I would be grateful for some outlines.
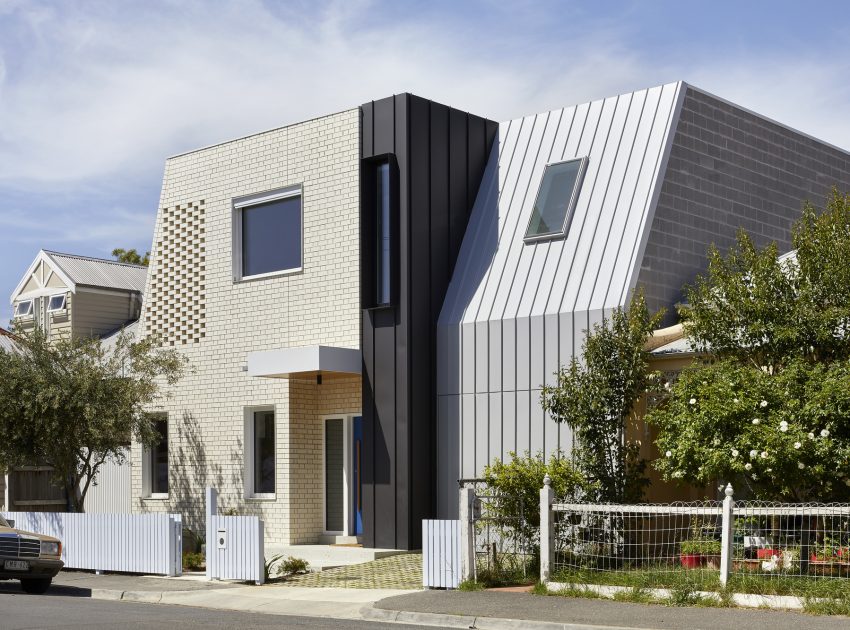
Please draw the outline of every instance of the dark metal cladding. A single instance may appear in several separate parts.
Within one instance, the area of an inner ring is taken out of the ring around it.
[[[361,234],[361,261],[364,441],[367,450],[363,468],[364,542],[369,547],[413,549],[421,547],[421,519],[436,515],[436,324],[490,151],[498,131],[498,123],[408,94],[403,94],[362,105]],[[373,165],[377,159],[389,159],[394,166],[391,188],[395,201],[392,257],[395,267],[390,306],[374,307],[375,284],[374,205]]]

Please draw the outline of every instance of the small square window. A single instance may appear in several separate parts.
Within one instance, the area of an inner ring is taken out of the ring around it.
[[[50,297],[47,308],[48,312],[53,312],[62,311],[66,310],[66,297],[65,293],[60,295],[55,295]]]
[[[32,300],[28,300],[19,302],[15,306],[15,310],[14,317],[25,317],[32,316],[33,312],[33,304]]]
[[[587,158],[579,158],[562,162],[550,164],[545,168],[525,237],[525,241],[532,241],[565,236],[576,202],[587,162]]]
[[[289,272],[298,271],[302,268],[302,198],[299,188],[234,203],[234,265],[237,279],[247,279]]]

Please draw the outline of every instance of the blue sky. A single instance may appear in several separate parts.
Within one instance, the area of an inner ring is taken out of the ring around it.
[[[105,257],[115,247],[150,249],[164,161],[166,156],[340,109],[406,90],[499,120],[681,79],[839,146],[850,149],[850,2],[807,2],[566,1],[556,2],[371,2],[367,0],[275,2],[197,2],[190,0],[130,2],[0,0],[0,297],[0,326],[10,318],[9,295],[40,248]]]

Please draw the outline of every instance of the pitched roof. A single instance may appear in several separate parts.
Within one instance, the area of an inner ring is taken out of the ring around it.
[[[49,261],[67,276],[70,281],[75,285],[143,292],[147,276],[147,267],[123,263],[115,261],[43,250]]]
[[[18,352],[19,348],[17,344],[14,339],[14,336],[8,331],[0,327],[0,350],[8,352]]]

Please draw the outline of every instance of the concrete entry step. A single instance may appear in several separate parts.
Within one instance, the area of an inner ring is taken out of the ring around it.
[[[404,550],[380,549],[346,546],[314,544],[300,545],[284,545],[266,544],[265,549],[266,560],[280,554],[306,560],[311,570],[318,571],[336,567],[365,563],[381,558],[408,553]]]
[[[362,537],[341,535],[322,535],[319,540],[319,544],[324,545],[357,546],[362,546]]]

